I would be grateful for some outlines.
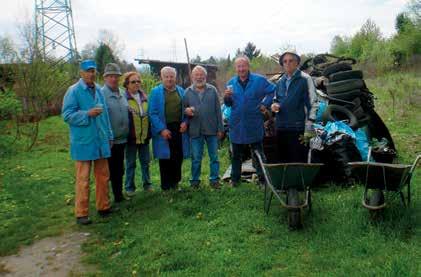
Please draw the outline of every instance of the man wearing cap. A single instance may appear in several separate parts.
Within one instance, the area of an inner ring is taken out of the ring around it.
[[[70,131],[70,148],[71,158],[76,161],[76,182],[75,205],[76,222],[83,225],[90,224],[89,213],[88,209],[89,205],[89,189],[91,165],[94,164],[94,171],[96,190],[96,207],[100,216],[106,216],[111,213],[111,209],[108,192],[109,171],[107,159],[110,155],[110,146],[113,140],[113,135],[110,124],[107,106],[99,86],[95,85],[96,69],[96,65],[94,61],[90,60],[84,60],[80,66],[80,80],[68,89],[63,99],[62,116],[65,122],[69,125]]]
[[[271,83],[264,77],[250,72],[249,68],[250,62],[247,56],[241,56],[236,58],[234,65],[237,75],[228,81],[224,96],[224,102],[226,106],[231,107],[231,113],[229,121],[229,134],[232,145],[232,160],[231,185],[236,186],[240,183],[242,162],[243,153],[249,144],[252,151],[253,165],[259,177],[261,183],[264,179],[263,173],[255,156],[253,151],[257,150],[265,160],[263,151],[264,125],[264,115],[262,114],[265,110],[265,106],[263,106],[262,101],[267,95],[273,95],[275,89],[275,85]]]
[[[122,192],[122,187],[124,171],[124,158],[125,148],[129,131],[128,103],[123,91],[120,90],[119,85],[119,79],[122,74],[118,65],[114,63],[110,63],[105,66],[104,75],[103,73],[105,84],[101,90],[105,98],[108,109],[112,131],[114,136],[113,144],[111,150],[111,157],[108,158],[111,184],[115,202],[120,202],[124,200]]]
[[[303,136],[305,131],[310,131],[315,118],[318,107],[318,103],[314,84],[312,78],[307,74],[298,69],[300,62],[300,57],[294,50],[283,52],[278,61],[284,70],[284,74],[276,85],[276,91],[273,97],[267,97],[264,102],[267,107],[271,106],[271,110],[276,114],[276,124],[277,142],[279,151],[278,154],[279,162],[306,162],[307,158],[308,148],[300,141],[300,137]]]

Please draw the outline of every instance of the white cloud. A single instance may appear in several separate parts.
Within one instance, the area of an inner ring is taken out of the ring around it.
[[[302,0],[290,1],[286,0],[238,1],[217,0],[211,1],[181,1],[161,0],[149,1],[127,0],[73,0],[72,5],[78,46],[79,50],[87,43],[95,40],[99,29],[108,29],[113,31],[125,45],[124,58],[130,61],[140,56],[142,50],[145,58],[171,60],[176,45],[177,60],[185,60],[183,37],[187,37],[191,57],[199,55],[206,59],[211,55],[219,57],[234,53],[236,49],[251,41],[266,54],[272,54],[285,44],[294,44],[299,52],[327,52],[333,35],[350,35],[356,32],[369,17],[376,22],[387,37],[394,33],[394,18],[404,8],[406,0],[356,0],[352,1]],[[0,21],[0,33],[14,34],[17,19],[21,20],[27,14],[31,19],[35,0],[19,0],[15,1],[1,0],[2,8],[2,17]]]

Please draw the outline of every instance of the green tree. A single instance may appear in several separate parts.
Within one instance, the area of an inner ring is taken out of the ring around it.
[[[260,56],[261,51],[258,49],[257,49],[256,45],[251,42],[248,42],[246,46],[243,51],[244,56],[245,55],[251,60],[255,58]]]
[[[96,50],[95,55],[95,61],[97,64],[97,68],[98,72],[102,75],[104,73],[105,65],[108,63],[114,63],[118,62],[112,50],[107,44],[103,43],[102,42]]]
[[[196,57],[192,59],[191,60],[192,63],[201,63],[202,61],[200,56],[198,55],[196,55]]]
[[[405,32],[405,28],[406,29],[409,27],[413,26],[413,24],[409,16],[404,12],[398,14],[395,20],[395,28],[398,33],[399,34]]]
[[[331,53],[338,56],[344,56],[348,55],[350,45],[349,38],[340,36],[341,35],[336,35],[332,40],[330,50]]]

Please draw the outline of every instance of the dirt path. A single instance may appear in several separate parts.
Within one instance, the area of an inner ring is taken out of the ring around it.
[[[95,272],[94,268],[81,264],[80,259],[83,255],[81,249],[81,245],[89,237],[89,233],[76,232],[62,235],[58,237],[46,238],[39,241],[30,246],[21,248],[18,254],[4,257],[0,257],[0,276],[4,277],[15,276],[81,276],[88,272]]]

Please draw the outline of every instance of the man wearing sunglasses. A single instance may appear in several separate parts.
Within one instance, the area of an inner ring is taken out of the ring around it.
[[[272,111],[276,114],[276,126],[279,162],[306,162],[307,158],[308,148],[300,141],[300,137],[307,131],[311,130],[312,123],[314,122],[318,106],[315,88],[312,78],[307,74],[299,70],[300,56],[296,54],[295,50],[286,51],[280,56],[279,61],[284,70],[284,74],[276,85],[276,90],[273,98],[266,98],[264,102],[265,106],[270,107]]]

